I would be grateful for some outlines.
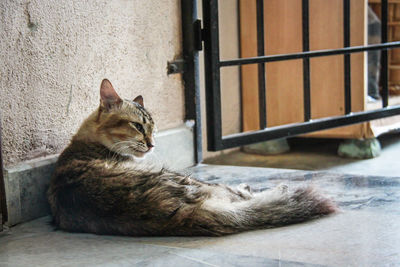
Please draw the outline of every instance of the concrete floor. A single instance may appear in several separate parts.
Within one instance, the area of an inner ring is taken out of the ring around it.
[[[49,225],[50,217],[46,217],[14,227],[0,234],[0,266],[181,266],[400,266],[400,178],[392,178],[373,176],[344,175],[336,173],[300,171],[277,169],[204,165],[189,170],[195,177],[211,182],[236,185],[244,181],[256,189],[267,189],[283,182],[293,187],[310,183],[320,188],[322,192],[336,201],[341,209],[340,213],[310,222],[273,229],[254,231],[219,238],[201,237],[162,237],[144,238],[109,236],[100,236],[89,234],[73,234],[55,230]]]
[[[395,133],[382,136],[378,138],[382,147],[382,152],[380,156],[372,159],[363,159],[365,160],[343,158],[337,155],[337,151],[339,144],[342,140],[316,139],[300,139],[288,140],[291,148],[289,152],[277,155],[261,155],[251,154],[239,151],[232,152],[227,154],[206,160],[206,164],[242,166],[276,168],[306,170],[330,171],[353,174],[372,175],[400,177],[400,133]]]
[[[380,138],[383,149],[380,157],[367,160],[353,160],[340,158],[336,154],[338,142],[334,141],[325,142],[314,140],[291,142],[292,149],[289,153],[273,156],[254,155],[237,152],[213,159],[207,162],[220,165],[202,165],[189,170],[195,177],[211,182],[235,185],[245,182],[256,189],[267,189],[283,182],[295,187],[311,182],[336,201],[341,209],[340,213],[315,221],[273,229],[254,231],[219,238],[201,237],[162,237],[144,238],[109,236],[100,236],[89,234],[73,234],[54,230],[49,223],[51,217],[44,217],[12,228],[0,234],[0,266],[188,266],[400,266],[400,174],[399,170],[400,136],[396,134]],[[264,168],[225,166],[221,165],[255,166]],[[292,169],[313,170],[318,171],[301,171]]]

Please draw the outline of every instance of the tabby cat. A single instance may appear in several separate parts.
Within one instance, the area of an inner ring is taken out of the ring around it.
[[[155,125],[151,116],[144,107],[143,99],[140,95],[133,100],[122,100],[118,95],[109,81],[106,79],[101,82],[100,95],[100,107],[85,120],[67,148],[60,155],[47,193],[55,224],[60,229],[73,232],[85,232],[99,234],[126,235],[134,236],[167,235],[185,236],[198,235],[219,236],[254,229],[268,228],[306,221],[332,213],[336,210],[335,204],[330,200],[320,195],[310,188],[300,188],[291,192],[284,184],[270,191],[254,193],[245,185],[234,188],[225,185],[204,183],[189,176],[182,175],[165,169],[154,171],[143,168],[137,158],[142,157],[155,147],[153,136]]]

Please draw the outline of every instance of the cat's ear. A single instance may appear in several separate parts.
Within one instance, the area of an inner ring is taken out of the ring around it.
[[[122,100],[118,95],[113,87],[111,83],[108,79],[104,79],[101,84],[100,90],[100,94],[101,98],[100,100],[101,108],[102,106],[105,110],[109,110],[120,105],[122,102]]]
[[[140,95],[136,97],[133,101],[139,104],[143,107],[144,107],[144,104],[143,97]]]

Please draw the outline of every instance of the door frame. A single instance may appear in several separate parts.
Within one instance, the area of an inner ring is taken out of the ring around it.
[[[0,232],[1,232],[3,228],[3,224],[7,221],[7,214],[6,199],[5,192],[4,173],[4,168],[2,154],[2,129],[1,118],[0,120]],[[0,113],[0,119],[1,117],[1,111]]]

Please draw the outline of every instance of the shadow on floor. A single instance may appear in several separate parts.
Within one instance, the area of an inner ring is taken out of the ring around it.
[[[342,140],[338,139],[317,139],[295,138],[288,140],[291,148],[289,152],[277,155],[263,155],[251,154],[240,151],[236,151],[216,157],[205,160],[204,163],[209,164],[259,167],[279,168],[303,170],[325,170],[367,175],[398,176],[400,173],[400,167],[398,163],[398,158],[400,155],[400,133],[394,133],[381,136],[378,138],[382,147],[382,152],[380,156],[372,159],[357,160],[355,159],[343,158],[337,155],[337,150],[339,145]]]

